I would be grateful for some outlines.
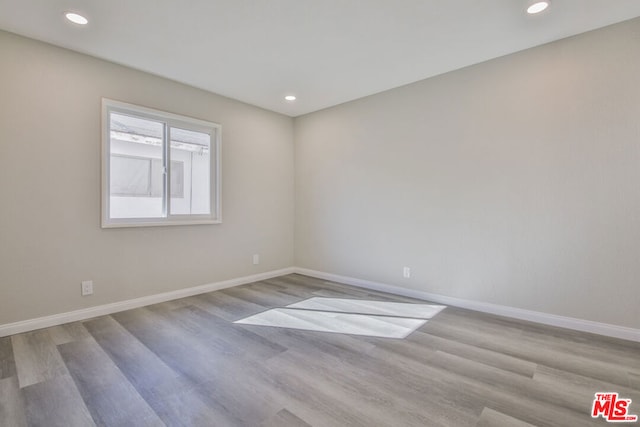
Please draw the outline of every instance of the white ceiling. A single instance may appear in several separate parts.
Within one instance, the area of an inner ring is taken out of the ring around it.
[[[550,9],[534,17],[525,13],[526,0],[134,0],[0,0],[0,28],[15,33],[102,58],[292,116],[301,115],[486,60],[621,21],[640,16],[640,0],[553,0]],[[67,22],[62,15],[67,10],[79,11],[90,19],[89,25],[82,27]],[[285,94],[296,94],[299,100],[291,103],[283,99]]]

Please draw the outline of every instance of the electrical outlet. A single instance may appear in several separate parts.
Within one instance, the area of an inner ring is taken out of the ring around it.
[[[93,293],[93,283],[90,279],[89,281],[82,281],[81,290],[81,295],[84,296],[92,295]]]
[[[260,262],[260,258],[259,254],[254,254],[252,259],[253,265],[258,265]]]
[[[403,277],[406,278],[410,278],[411,276],[411,269],[408,267],[404,267],[403,270]]]

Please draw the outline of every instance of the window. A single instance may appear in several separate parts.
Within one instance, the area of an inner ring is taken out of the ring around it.
[[[117,227],[220,223],[220,126],[213,123],[110,100],[103,98],[103,136],[102,227]]]

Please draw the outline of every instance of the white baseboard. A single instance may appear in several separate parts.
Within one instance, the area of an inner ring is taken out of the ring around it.
[[[0,337],[8,336],[15,334],[58,325],[71,322],[78,321],[131,309],[191,296],[268,279],[294,273],[295,269],[292,267],[228,280],[207,284],[123,301],[73,311],[64,313],[0,325]]]
[[[364,288],[431,301],[437,303],[528,321],[632,341],[640,342],[640,330],[632,328],[561,316],[540,312],[482,302],[451,297],[360,279],[296,267],[282,269],[178,290],[64,313],[0,325],[0,337],[16,334],[109,314],[209,292],[259,281],[294,273]]]
[[[294,272],[304,275],[321,279],[389,293],[426,300],[437,303],[528,321],[585,332],[632,341],[640,342],[640,330],[632,328],[561,316],[540,312],[488,303],[445,296],[386,284],[296,267]]]

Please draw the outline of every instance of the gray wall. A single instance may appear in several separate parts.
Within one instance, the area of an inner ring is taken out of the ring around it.
[[[640,22],[638,19],[511,55],[298,118],[294,123],[296,147],[296,266],[444,295],[636,328],[640,327],[638,308],[640,263]],[[412,278],[402,279],[402,266],[412,267]]]
[[[151,75],[0,31],[0,201],[0,324],[38,317],[288,267],[293,264],[293,132],[292,119]],[[102,96],[222,124],[222,194],[223,224],[215,225],[109,229],[100,229],[100,136]],[[94,279],[95,295],[84,298],[80,297],[80,281]],[[253,267],[250,256],[255,253],[261,253],[261,264]]]

